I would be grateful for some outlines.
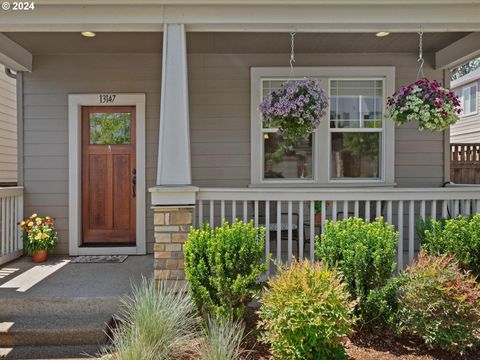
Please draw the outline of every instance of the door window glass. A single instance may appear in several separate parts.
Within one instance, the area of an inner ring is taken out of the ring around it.
[[[107,113],[97,112],[93,112],[89,114],[90,144],[94,145],[103,144],[130,144],[131,140],[131,112],[111,112]]]

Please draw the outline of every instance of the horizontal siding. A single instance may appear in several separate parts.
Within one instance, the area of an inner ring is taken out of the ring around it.
[[[288,64],[289,54],[190,54],[188,58],[189,64],[189,84],[192,173],[194,184],[201,186],[248,186],[250,181],[250,67],[284,66]],[[444,138],[442,133],[419,131],[415,124],[408,124],[396,128],[395,147],[395,180],[399,186],[411,187],[432,186],[441,186],[444,180],[443,167]],[[417,54],[381,53],[371,54],[340,54],[296,54],[295,66],[396,66],[396,87],[406,85],[416,80],[417,68]],[[432,67],[433,59],[432,54],[426,54],[425,75],[431,79],[442,80],[443,75],[441,71],[435,71]]]
[[[111,55],[88,54],[76,54],[74,55],[38,55],[34,57],[34,72],[24,74],[24,131],[25,209],[26,213],[37,212],[54,216],[57,220],[60,240],[56,253],[68,253],[68,93],[99,93],[103,92],[132,93],[146,93],[146,148],[147,152],[146,169],[147,188],[155,184],[160,96],[161,54],[116,54],[113,60]],[[150,199],[147,193],[146,213],[147,239],[147,250],[151,252],[153,248],[153,222]]]
[[[24,128],[25,210],[27,214],[35,211],[56,217],[61,240],[57,253],[68,253],[68,94],[110,92],[146,93],[147,100],[146,105],[146,168],[147,188],[155,184],[157,158],[160,97],[161,54],[116,54],[113,60],[111,55],[101,54],[47,55],[34,56],[34,72],[24,74]],[[189,54],[189,88],[192,173],[194,185],[201,186],[242,187],[250,184],[250,67],[255,66],[286,66],[289,54]],[[395,159],[396,182],[401,186],[440,186],[443,182],[443,135],[438,133],[420,132],[412,124],[396,128]],[[384,65],[397,67],[396,87],[416,80],[416,54],[297,54],[296,66],[327,66],[331,65],[360,66]],[[151,252],[153,244],[153,221],[149,197],[147,193],[147,249]],[[431,78],[441,79],[441,74],[427,65],[425,74]],[[15,156],[11,149],[0,142],[0,152]],[[0,121],[0,129],[14,129],[11,124]],[[431,54],[427,54],[427,64],[431,63]],[[0,94],[4,90],[0,82]]]
[[[0,65],[0,183],[15,183],[17,180],[17,127],[16,96],[16,80],[11,78],[6,75],[4,66]]]

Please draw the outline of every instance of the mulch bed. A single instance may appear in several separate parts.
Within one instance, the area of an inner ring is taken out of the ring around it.
[[[346,350],[349,360],[480,360],[480,351],[471,352],[463,356],[452,354],[439,350],[433,350],[427,347],[420,339],[392,334],[380,330],[376,331],[364,331],[356,333],[348,339],[346,346]],[[253,310],[250,310],[246,318],[246,332],[249,333],[245,342],[244,348],[253,350],[249,357],[252,360],[274,360],[273,356],[270,354],[268,345],[263,344],[258,341],[259,330],[256,329],[257,316]]]

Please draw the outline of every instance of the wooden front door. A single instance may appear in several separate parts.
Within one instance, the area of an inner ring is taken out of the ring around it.
[[[82,110],[82,244],[90,245],[135,244],[136,238],[136,185],[135,106],[84,106]]]

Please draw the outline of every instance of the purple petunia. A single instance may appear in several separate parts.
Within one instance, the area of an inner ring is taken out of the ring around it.
[[[304,136],[309,134],[320,124],[320,120],[325,114],[328,104],[328,99],[325,93],[320,87],[318,80],[306,78],[305,79],[285,82],[279,89],[271,92],[260,104],[259,109],[263,116],[264,121],[278,127],[280,132],[289,135],[294,133],[299,136]]]

